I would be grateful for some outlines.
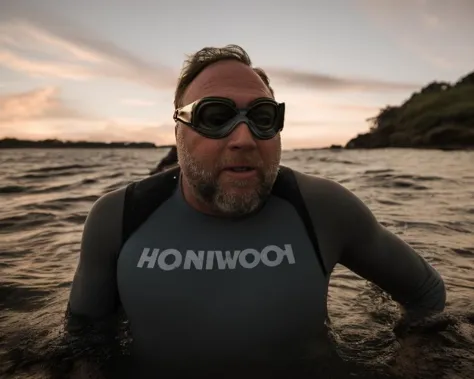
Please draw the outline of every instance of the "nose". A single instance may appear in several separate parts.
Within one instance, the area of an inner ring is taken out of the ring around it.
[[[246,123],[241,123],[236,127],[230,135],[228,144],[229,148],[236,150],[237,149],[241,149],[243,150],[256,148],[257,145],[254,137]]]

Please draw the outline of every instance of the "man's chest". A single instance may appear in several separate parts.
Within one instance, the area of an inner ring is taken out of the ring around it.
[[[267,355],[290,340],[307,340],[324,323],[326,304],[327,282],[320,267],[310,240],[302,223],[297,216],[292,214],[279,218],[274,217],[245,223],[196,222],[175,217],[158,225],[152,220],[139,229],[125,245],[118,262],[118,284],[122,302],[135,330],[134,337],[143,346],[154,346],[154,350],[161,348],[152,341],[165,341],[166,348],[160,356],[182,353],[185,342],[188,355],[200,354],[200,346],[206,346],[217,354],[248,354],[250,345],[258,348],[261,354]],[[221,351],[219,346],[227,345],[227,350]]]
[[[165,220],[157,215],[139,228],[125,245],[120,255],[118,267],[119,275],[124,282],[153,285],[157,287],[179,281],[180,286],[185,287],[188,282],[198,285],[202,283],[223,287],[239,285],[242,291],[251,284],[256,285],[266,280],[273,281],[279,280],[285,282],[294,278],[303,278],[307,276],[310,281],[318,281],[322,276],[314,248],[302,222],[296,214],[291,213],[277,217],[258,218],[240,222],[219,221],[207,218],[197,221],[176,215]],[[291,287],[288,282],[284,287]]]

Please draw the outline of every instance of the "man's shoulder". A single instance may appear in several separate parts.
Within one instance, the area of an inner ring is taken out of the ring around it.
[[[110,220],[115,222],[117,216],[122,214],[126,189],[126,186],[122,186],[122,187],[106,193],[101,196],[95,201],[90,210],[85,224],[94,224],[98,225],[104,223],[109,224]]]
[[[124,241],[159,207],[168,199],[172,196],[178,186],[180,170],[179,166],[166,170],[157,174],[152,175],[146,178],[130,183],[125,189],[122,217],[124,221],[122,229],[122,236]]]
[[[365,203],[350,189],[337,181],[319,176],[312,175],[293,170],[296,183],[309,211],[321,217],[333,218],[336,220],[347,217],[357,217],[369,211]]]
[[[90,210],[86,222],[86,226],[91,226],[95,228],[102,224],[112,225],[115,230],[122,230],[122,219],[135,216],[138,211],[139,214],[146,213],[156,205],[160,204],[170,196],[176,186],[178,170],[174,169],[170,169],[163,172],[133,181],[112,191],[106,193],[97,199]]]
[[[366,220],[370,223],[375,223],[375,219],[370,210],[363,200],[358,197],[352,190],[334,180],[307,174],[298,171],[294,171],[295,180],[297,181],[299,189],[308,207],[309,211],[317,217],[321,217],[326,220],[331,219],[338,223],[343,219],[352,220]]]
[[[374,231],[379,230],[377,221],[368,208],[353,192],[335,180],[307,174],[294,170],[294,177],[304,201],[307,210],[315,228],[315,232],[318,237],[327,270],[330,272],[339,260],[345,249],[349,246],[354,246],[361,241],[370,239]]]
[[[354,194],[346,187],[340,183],[334,180],[320,176],[309,174],[293,169],[292,170],[298,187],[303,196],[311,198],[311,199],[325,201],[329,199],[339,198],[341,197],[345,198],[354,196]]]

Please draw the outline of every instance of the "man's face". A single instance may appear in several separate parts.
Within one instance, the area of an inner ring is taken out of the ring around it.
[[[281,156],[281,141],[280,134],[269,140],[258,140],[251,133],[247,125],[243,123],[236,127],[230,135],[221,139],[211,139],[204,137],[185,125],[179,124],[177,130],[177,146],[179,161],[185,181],[195,198],[213,213],[229,215],[243,215],[251,212],[258,208],[269,194],[276,178]],[[272,98],[271,92],[257,74],[249,67],[237,61],[221,61],[208,67],[198,75],[186,90],[182,104],[186,105],[207,96],[225,97],[234,101],[239,108],[244,108],[255,99],[263,97]],[[240,172],[229,169],[230,166],[249,166],[254,168],[250,171]]]

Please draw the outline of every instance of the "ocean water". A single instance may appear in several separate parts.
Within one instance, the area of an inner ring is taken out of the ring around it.
[[[283,152],[282,163],[298,170],[336,180],[354,192],[367,204],[382,223],[410,244],[438,270],[445,280],[448,295],[447,310],[438,316],[412,324],[401,332],[393,332],[399,316],[397,305],[376,287],[339,265],[332,274],[328,302],[332,336],[336,343],[339,356],[352,367],[348,377],[428,378],[465,379],[474,378],[474,152],[388,149],[384,150],[338,151],[320,150]],[[83,223],[92,204],[102,194],[148,175],[149,171],[167,152],[158,150],[0,150],[0,378],[86,378],[100,377],[98,372],[88,372],[81,364],[81,351],[74,351],[61,345],[62,322],[69,289],[77,262]],[[336,378],[335,374],[328,373],[324,378]]]

